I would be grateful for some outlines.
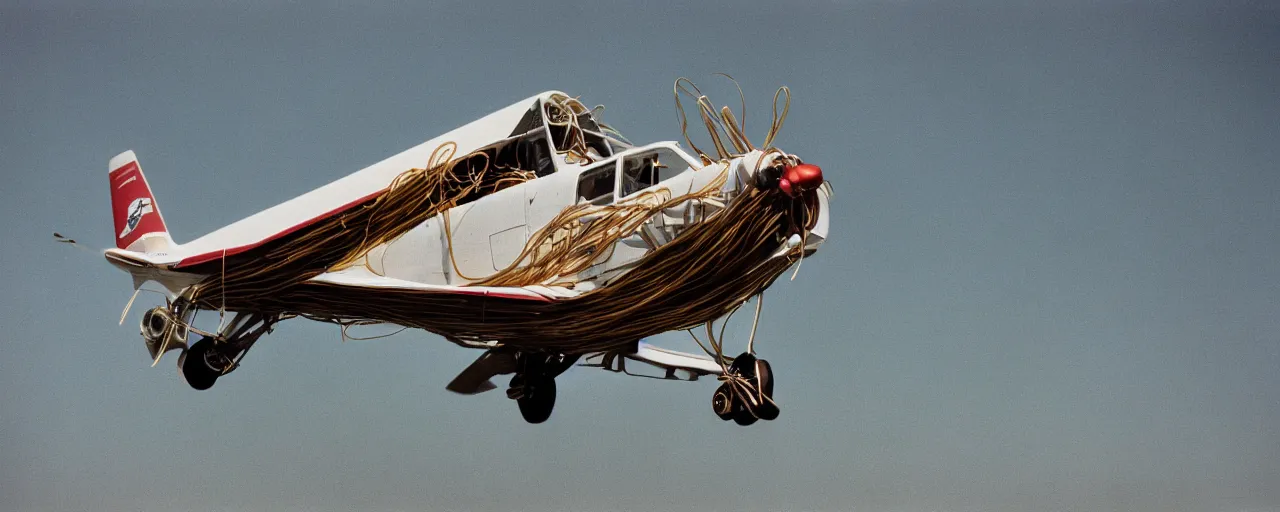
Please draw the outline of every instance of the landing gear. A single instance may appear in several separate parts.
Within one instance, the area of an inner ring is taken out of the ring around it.
[[[723,420],[728,421],[734,418],[734,403],[732,391],[727,383],[721,385],[716,391],[714,395],[712,404],[714,413]]]
[[[780,409],[772,400],[774,388],[771,366],[767,360],[762,359],[758,359],[756,365],[756,371],[757,379],[760,383],[763,393],[769,400],[763,401],[757,409],[757,413],[760,418],[769,421],[775,420],[780,414]]]
[[[205,336],[190,347],[181,358],[180,365],[180,372],[189,385],[196,390],[207,390],[215,384],[218,377],[222,375],[222,368],[211,365],[208,360],[212,353],[213,341]]]
[[[217,335],[206,335],[186,349],[180,357],[178,364],[180,373],[190,386],[197,390],[208,390],[215,384],[218,378],[235,370],[242,359],[261,336],[270,331],[277,318],[265,317],[256,314],[246,315],[237,313],[235,317],[221,329]]]
[[[713,412],[724,421],[732,420],[742,426],[750,425],[761,419],[768,421],[776,419],[781,412],[772,399],[774,389],[771,367],[767,360],[757,358],[748,352],[737,356],[729,369],[728,380],[715,391],[712,402]]]
[[[180,372],[191,387],[197,390],[207,390],[215,384],[218,378],[229,373],[239,366],[239,359],[247,349],[235,352],[228,350],[228,344],[219,344],[213,338],[205,336],[190,347],[179,361]]]
[[[556,386],[554,378],[539,376],[531,378],[518,374],[511,379],[511,390],[519,390],[519,395],[515,398],[521,414],[528,423],[537,424],[545,422],[550,416],[554,408],[556,396]]]
[[[522,416],[528,423],[537,424],[545,422],[550,416],[554,408],[556,397],[556,387],[555,378],[574,364],[579,356],[572,356],[518,353],[516,356],[519,369],[511,380],[507,395],[516,401]]]

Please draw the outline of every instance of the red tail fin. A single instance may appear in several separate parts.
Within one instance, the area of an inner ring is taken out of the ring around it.
[[[109,175],[117,248],[142,252],[155,250],[169,245],[171,240],[157,204],[133,151],[127,151],[111,159],[109,165],[110,171]]]

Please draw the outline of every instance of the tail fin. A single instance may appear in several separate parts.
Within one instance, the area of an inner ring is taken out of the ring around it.
[[[153,194],[142,172],[135,154],[130,150],[113,157],[109,163],[109,177],[117,248],[139,252],[153,252],[167,250],[173,243]]]

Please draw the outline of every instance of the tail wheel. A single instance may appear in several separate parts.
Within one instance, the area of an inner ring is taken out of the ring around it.
[[[207,390],[215,384],[220,372],[210,367],[206,361],[206,357],[209,353],[213,343],[209,338],[205,337],[193,344],[184,354],[180,362],[180,371],[184,378],[193,389],[200,390]]]
[[[553,412],[556,398],[556,386],[554,378],[544,377],[528,377],[518,374],[511,380],[511,388],[522,388],[521,394],[516,400],[522,416],[528,423],[537,424],[545,422]]]

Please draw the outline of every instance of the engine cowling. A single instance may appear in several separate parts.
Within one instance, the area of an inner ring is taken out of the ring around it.
[[[140,331],[147,349],[153,360],[158,359],[161,354],[170,350],[186,348],[187,328],[176,321],[173,315],[166,307],[158,306],[146,311],[142,316],[140,324]]]

